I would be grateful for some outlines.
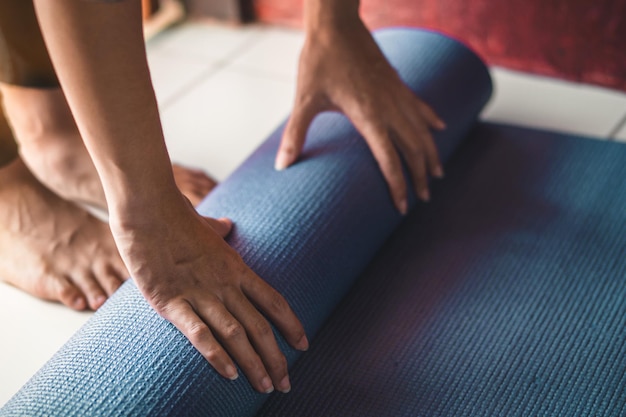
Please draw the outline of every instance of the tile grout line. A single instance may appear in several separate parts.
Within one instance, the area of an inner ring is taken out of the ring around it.
[[[197,84],[203,80],[212,76],[224,69],[238,55],[251,48],[259,42],[263,36],[253,37],[253,41],[245,43],[228,54],[224,58],[216,60],[211,67],[191,79],[186,83],[159,106],[160,113],[176,102],[190,91]]]
[[[611,141],[616,141],[617,139],[617,135],[623,127],[626,127],[626,113],[625,113],[615,126],[609,133],[608,136],[608,140]]]

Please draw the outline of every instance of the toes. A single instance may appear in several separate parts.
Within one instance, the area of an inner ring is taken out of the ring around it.
[[[177,185],[181,192],[189,199],[193,206],[198,205],[202,200],[217,184],[214,180],[201,170],[196,170],[187,168],[174,164],[173,169],[174,177]]]
[[[109,297],[121,286],[126,277],[126,276],[119,274],[117,270],[113,266],[109,264],[105,264],[94,268],[94,272],[97,280],[102,288],[106,293]]]
[[[66,277],[56,277],[43,280],[52,287],[50,293],[56,295],[52,298],[59,301],[70,308],[81,311],[87,308],[87,301],[81,291]]]
[[[184,192],[184,193],[190,201],[194,207],[198,206],[202,201],[204,198],[208,193],[207,191],[206,193],[196,190],[189,190],[191,191]]]
[[[107,300],[107,294],[91,271],[85,272],[72,277],[74,284],[82,291],[86,298],[89,306],[92,310],[96,310]]]
[[[27,280],[15,282],[10,281],[18,287],[41,299],[52,301],[59,301],[63,304],[75,310],[83,310],[87,307],[87,302],[82,292],[72,282],[68,277],[49,272],[44,272],[36,275],[37,279]]]

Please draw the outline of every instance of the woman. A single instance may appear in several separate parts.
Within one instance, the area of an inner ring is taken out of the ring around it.
[[[264,316],[269,318],[294,348],[306,351],[308,342],[302,326],[282,296],[251,271],[223,239],[231,228],[230,220],[202,218],[177,188],[163,138],[156,102],[149,75],[141,29],[140,1],[33,0],[39,24],[53,66],[85,146],[99,176],[109,212],[112,237],[124,263],[143,295],[159,314],[174,324],[223,377],[237,379],[235,360],[255,389],[262,392],[291,390],[286,361]],[[306,132],[315,115],[324,110],[340,110],[348,116],[366,139],[389,185],[393,201],[400,212],[407,213],[407,185],[401,170],[401,156],[406,161],[417,195],[428,201],[427,177],[444,175],[428,127],[441,129],[445,126],[430,108],[407,89],[381,53],[358,16],[359,0],[306,0],[305,7],[306,42],[301,55],[296,102],[276,159],[276,169],[284,169],[296,161],[304,143]],[[112,242],[100,233],[97,253],[108,259],[100,268],[117,269],[117,283],[94,280],[111,290],[117,285],[124,268],[116,261]],[[9,163],[0,170],[0,186],[4,175],[7,189],[18,189],[13,176],[28,176],[8,144]],[[2,226],[17,235],[14,216],[8,215]],[[25,0],[11,0],[9,14]],[[93,233],[93,226],[68,234]],[[3,257],[13,250],[7,245],[2,245]],[[4,269],[17,269],[5,258]],[[15,201],[1,209],[10,214]],[[4,96],[11,93],[2,79]],[[58,298],[67,303],[61,291]]]

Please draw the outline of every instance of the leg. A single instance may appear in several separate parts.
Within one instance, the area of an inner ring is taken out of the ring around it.
[[[37,88],[0,84],[8,117],[20,146],[20,152],[26,164],[37,178],[46,186],[62,197],[71,200],[90,204],[102,208],[106,208],[104,193],[96,170],[83,142],[62,90],[58,88]],[[176,182],[179,188],[195,207],[217,184],[203,172],[174,165],[173,169]]]
[[[28,170],[18,155],[13,133],[0,105],[0,254],[0,279],[41,298],[59,301],[75,309],[98,308],[110,294],[117,289],[128,274],[118,254],[109,227],[73,204],[62,199],[42,185]],[[56,79],[42,42],[37,43],[37,36],[30,38],[37,26],[31,24],[35,20],[30,1],[7,1],[0,2],[0,82],[42,86],[55,83]]]
[[[118,288],[127,276],[127,271],[119,256],[108,226],[72,203],[62,199],[47,189],[33,177],[21,160],[17,159],[0,169],[0,254],[0,279],[43,299],[61,302],[72,308],[80,310],[87,308],[96,309]]]
[[[103,208],[107,207],[103,190],[92,162],[85,148],[73,118],[60,88],[37,88],[0,84],[7,116],[20,146],[20,153],[24,162],[39,181],[60,196],[66,199],[89,204]]]

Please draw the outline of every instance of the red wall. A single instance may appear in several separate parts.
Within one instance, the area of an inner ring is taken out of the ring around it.
[[[393,25],[416,26],[435,29],[459,38],[467,43],[491,64],[582,82],[596,84],[626,91],[626,0],[362,0],[362,16],[371,29]],[[252,0],[257,18],[265,22],[300,27],[303,0]]]

